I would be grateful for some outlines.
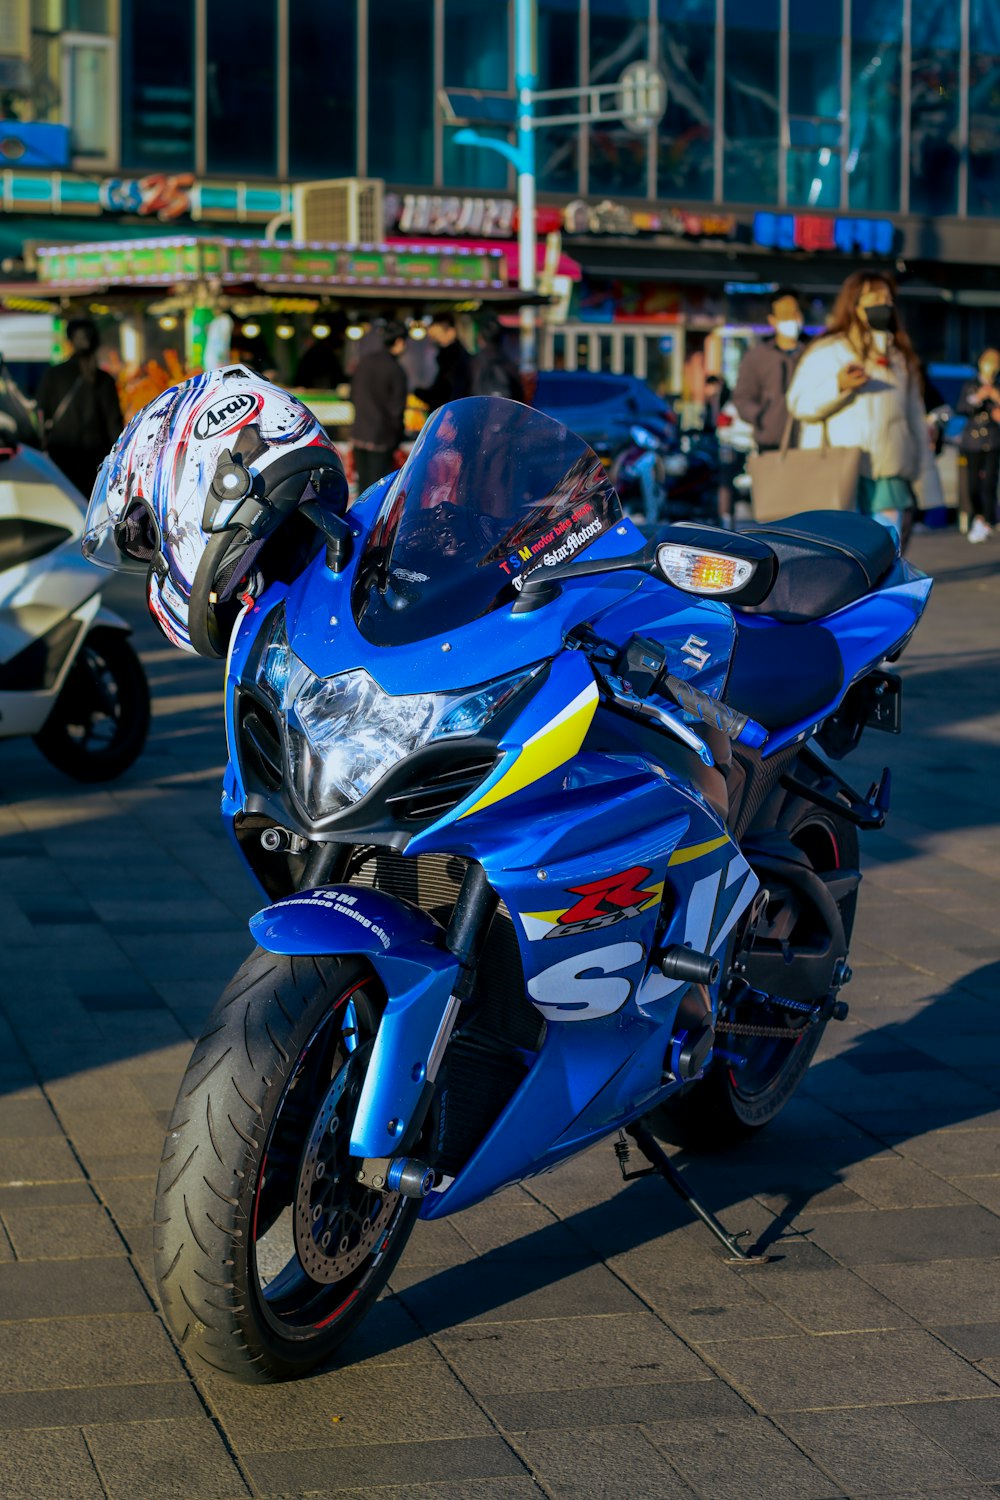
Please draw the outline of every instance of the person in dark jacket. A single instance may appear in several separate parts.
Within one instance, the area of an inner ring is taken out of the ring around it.
[[[477,396],[498,396],[521,402],[525,399],[524,387],[516,366],[503,350],[500,324],[490,319],[479,328],[479,347],[471,362],[471,394]]]
[[[788,288],[778,288],[771,298],[768,321],[774,331],[774,337],[749,348],[742,359],[732,400],[740,417],[752,426],[758,450],[763,452],[780,447],[787,421],[785,396],[799,359],[806,345],[802,337],[804,323],[802,308],[797,293]]]
[[[100,338],[97,326],[90,318],[76,318],[67,323],[67,336],[74,352],[70,359],[45,371],[39,386],[37,404],[43,419],[43,432],[48,453],[68,479],[85,495],[89,495],[99,467],[121,432],[123,424],[115,380],[97,364]]]
[[[404,417],[407,395],[407,379],[399,360],[406,343],[406,330],[399,322],[388,322],[381,328],[381,343],[362,356],[355,370],[352,382],[352,399],[354,407],[353,444],[359,494],[393,470],[395,451],[404,436]]]
[[[428,335],[437,348],[437,371],[431,385],[416,392],[432,411],[451,401],[469,396],[472,388],[471,358],[459,338],[454,317],[449,311],[436,314],[428,328]]]
[[[988,348],[981,354],[978,364],[978,378],[966,382],[961,391],[956,411],[969,418],[960,441],[961,463],[960,472],[962,509],[969,522],[967,536],[971,543],[983,542],[991,536],[996,517],[997,488],[1000,463],[1000,350]]]

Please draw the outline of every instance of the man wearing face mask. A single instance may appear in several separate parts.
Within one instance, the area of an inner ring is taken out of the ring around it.
[[[963,387],[957,405],[957,412],[970,418],[961,436],[962,467],[960,471],[962,508],[969,521],[967,536],[970,543],[982,543],[990,537],[995,523],[1000,453],[1000,351],[994,348],[986,348],[978,361],[978,379],[969,380]]]
[[[46,447],[51,457],[71,482],[85,495],[89,495],[99,466],[121,432],[123,424],[115,381],[98,363],[100,336],[96,324],[89,318],[75,318],[67,324],[67,337],[73,350],[70,359],[46,371],[39,386],[38,401]]]
[[[752,425],[758,451],[776,450],[781,443],[787,420],[785,396],[804,348],[802,308],[796,291],[785,287],[776,290],[771,298],[768,320],[775,336],[749,348],[742,360],[732,400],[741,418]]]

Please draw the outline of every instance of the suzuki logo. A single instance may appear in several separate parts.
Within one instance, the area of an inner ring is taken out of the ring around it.
[[[704,639],[691,634],[680,648],[685,665],[701,670],[707,665],[711,658],[711,651],[706,649],[708,642]]]
[[[200,414],[194,426],[194,437],[200,440],[211,438],[236,426],[256,408],[256,398],[248,393],[238,393],[215,402]]]

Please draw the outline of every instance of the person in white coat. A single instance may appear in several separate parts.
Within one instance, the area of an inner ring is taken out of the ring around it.
[[[810,345],[801,358],[786,396],[787,411],[799,422],[799,446],[812,449],[824,444],[860,448],[862,455],[857,508],[896,530],[904,547],[908,539],[915,511],[914,484],[933,460],[928,439],[917,358],[898,315],[893,278],[874,271],[858,271],[847,278],[834,305],[828,333]]]

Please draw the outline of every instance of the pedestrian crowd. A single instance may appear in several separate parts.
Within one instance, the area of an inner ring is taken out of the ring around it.
[[[927,390],[920,365],[899,311],[895,280],[886,273],[861,269],[849,275],[842,285],[823,333],[810,341],[805,339],[803,305],[794,290],[779,287],[771,297],[768,320],[774,335],[749,348],[743,357],[731,399],[737,413],[752,429],[756,453],[751,463],[755,516],[770,520],[772,507],[787,514],[797,495],[798,508],[855,508],[896,530],[905,548],[916,514],[918,487],[927,497],[941,494],[928,427]],[[955,412],[968,418],[960,439],[960,503],[969,542],[980,543],[993,534],[1000,469],[1000,350],[989,348],[979,357],[978,378],[965,382]],[[731,524],[732,473],[724,455],[720,462],[719,511],[722,525]],[[706,384],[706,413],[711,413],[717,393]],[[797,455],[814,455],[807,463]]]

